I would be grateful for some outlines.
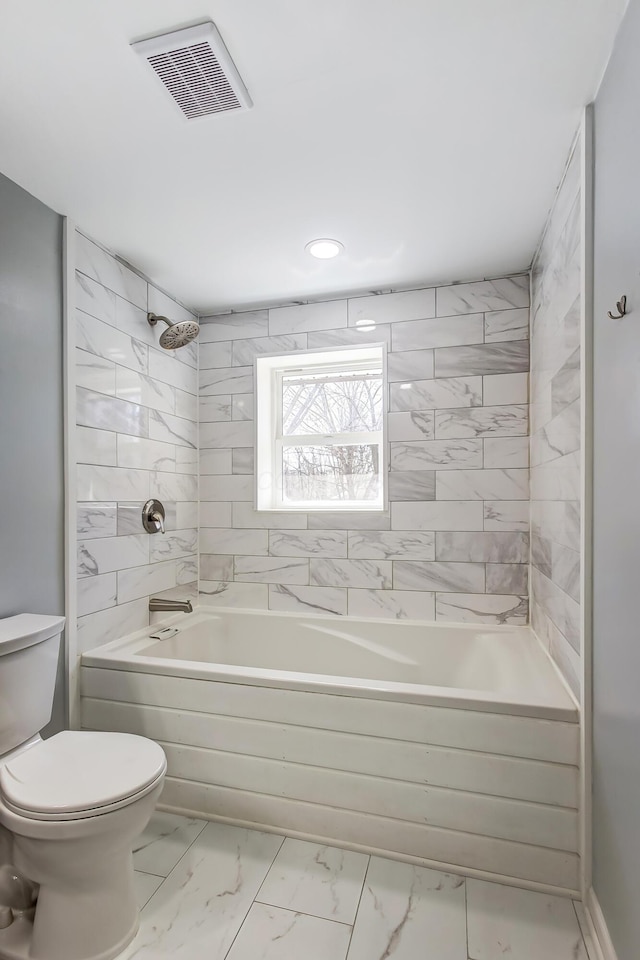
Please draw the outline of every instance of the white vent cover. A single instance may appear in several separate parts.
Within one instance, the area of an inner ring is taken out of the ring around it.
[[[183,114],[189,119],[195,119],[207,115],[252,107],[252,101],[215,25],[210,21],[198,25],[136,42],[131,44],[132,49],[148,63],[169,93]]]

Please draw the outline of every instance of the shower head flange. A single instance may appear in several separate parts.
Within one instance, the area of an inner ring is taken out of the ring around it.
[[[173,322],[166,317],[150,312],[147,315],[147,319],[150,326],[155,326],[159,320],[167,324],[168,329],[163,332],[159,339],[160,346],[166,349],[176,349],[185,345],[195,339],[199,332],[199,324],[193,320],[188,320]]]

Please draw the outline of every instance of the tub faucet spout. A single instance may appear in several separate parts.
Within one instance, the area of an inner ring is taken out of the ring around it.
[[[149,600],[149,612],[156,612],[178,611],[186,613],[191,613],[193,608],[190,600],[175,600],[151,597]]]

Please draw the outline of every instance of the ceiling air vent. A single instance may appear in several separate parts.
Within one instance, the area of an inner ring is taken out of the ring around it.
[[[131,48],[149,64],[183,114],[189,119],[235,110],[251,108],[252,101],[215,25],[210,21],[195,26],[132,43]]]

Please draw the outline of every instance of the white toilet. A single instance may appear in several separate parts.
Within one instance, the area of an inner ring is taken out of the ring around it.
[[[0,932],[0,960],[110,960],[126,947],[138,929],[138,912],[133,885],[132,840],[146,827],[161,791],[167,763],[161,747],[143,737],[115,733],[66,731],[43,741],[38,733],[50,720],[63,618],[23,614],[0,621],[0,828],[9,831],[12,850],[11,861],[20,873],[40,885],[34,918],[18,917]]]

